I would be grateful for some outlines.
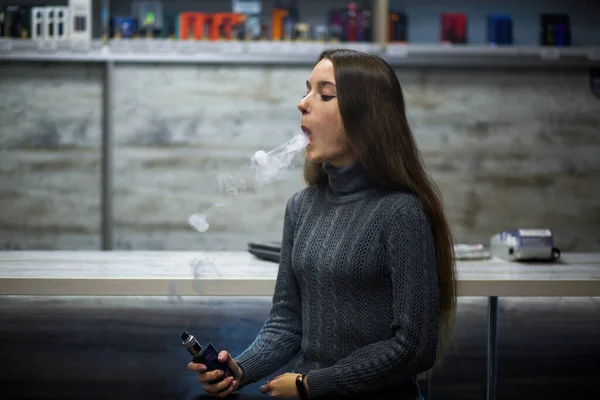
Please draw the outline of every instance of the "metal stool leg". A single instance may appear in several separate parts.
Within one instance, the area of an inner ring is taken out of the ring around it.
[[[498,300],[497,296],[492,296],[488,298],[487,312],[488,316],[487,355],[487,393],[486,400],[496,400],[497,374],[497,322]]]

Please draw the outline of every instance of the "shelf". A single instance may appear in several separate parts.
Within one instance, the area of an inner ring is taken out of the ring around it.
[[[587,67],[600,66],[600,47],[565,47],[561,48],[544,46],[496,46],[474,45],[414,45],[388,44],[383,55],[386,60],[394,66],[409,65],[425,66],[506,67]]]
[[[450,67],[454,66],[475,67],[575,67],[582,68],[600,66],[600,47],[562,48],[531,46],[516,46],[498,47],[478,45],[421,45],[389,44],[384,48],[372,43],[272,42],[268,41],[252,42],[226,41],[219,42],[201,41],[139,40],[113,40],[105,47],[101,41],[83,42],[51,42],[24,40],[0,40],[0,60],[84,62],[159,63],[233,64],[312,65],[323,49],[335,47],[346,47],[380,55],[394,66]]]

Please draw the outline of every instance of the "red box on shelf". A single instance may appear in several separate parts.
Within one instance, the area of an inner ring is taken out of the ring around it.
[[[465,14],[459,13],[442,13],[441,18],[441,43],[463,44],[467,43],[467,18]]]

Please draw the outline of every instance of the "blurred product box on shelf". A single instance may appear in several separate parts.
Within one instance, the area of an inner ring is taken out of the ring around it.
[[[513,45],[513,31],[512,18],[507,15],[488,15],[488,21],[487,42],[492,45]]]
[[[92,38],[92,11],[91,0],[69,0],[69,22],[68,26],[69,32],[69,39],[74,40],[85,40],[90,41]]]
[[[131,17],[112,17],[111,20],[111,27],[110,31],[112,37],[116,39],[127,38],[133,38],[137,31],[136,23],[136,19]]]
[[[69,11],[68,7],[55,7],[50,6],[46,7],[33,7],[31,10],[31,39],[38,40],[67,40],[69,37]]]
[[[184,12],[179,14],[179,25],[178,38],[181,40],[201,40],[208,36],[208,34],[205,30],[207,16],[205,13],[193,12]]]
[[[392,43],[404,43],[408,42],[408,18],[406,14],[402,12],[390,11],[389,14],[389,26],[388,41]]]
[[[149,38],[156,38],[161,37],[163,28],[163,7],[161,1],[134,1],[132,4],[131,13],[137,21],[136,25],[138,33],[142,36]]]
[[[232,0],[231,11],[215,12],[204,12],[196,10],[183,10],[179,12],[164,13],[161,1],[136,1],[132,4],[131,15],[110,17],[110,36],[115,39],[134,38],[164,38],[184,40],[207,41],[235,40],[240,41],[253,41],[266,40],[275,41],[322,42],[326,41],[360,43],[372,42],[373,33],[371,4],[366,0],[359,8],[355,2],[350,2],[345,8],[330,10],[324,19],[326,23],[313,25],[301,19],[297,6],[298,2],[294,0],[276,0],[270,12],[265,13],[259,1]]]
[[[547,46],[571,46],[571,31],[569,15],[565,14],[543,14],[540,16],[541,30],[541,35],[540,44]]]
[[[43,39],[44,37],[45,22],[46,16],[45,7],[33,7],[31,10],[31,24],[30,22],[31,30],[31,39],[37,40],[39,39]]]
[[[462,13],[452,13],[446,12],[441,14],[441,37],[440,39],[442,43],[453,44],[467,44],[467,16]]]
[[[245,22],[242,27],[243,31],[237,35],[239,39],[246,40],[258,40],[261,38],[262,30],[261,18],[262,10],[262,0],[232,0],[232,9],[233,13],[245,15]]]
[[[2,10],[0,18],[2,19],[1,36],[19,39],[28,39],[32,37],[31,15],[33,7],[24,5],[8,5],[6,6],[0,6]]]
[[[170,12],[172,13],[164,13],[163,16],[164,16],[163,27],[161,35],[162,38],[171,39],[179,39],[179,31],[180,27],[179,14]]]
[[[373,36],[372,27],[372,12],[368,5],[359,8],[353,1],[344,9],[335,9],[329,11],[329,37],[332,41],[351,42],[367,42],[371,41]]]

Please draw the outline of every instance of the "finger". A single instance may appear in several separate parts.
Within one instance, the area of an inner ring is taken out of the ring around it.
[[[222,351],[219,353],[218,360],[221,362],[226,363],[226,364],[229,368],[235,377],[238,378],[241,373],[240,367],[238,365],[231,355],[226,351]]]
[[[214,371],[200,372],[197,379],[199,382],[206,383],[218,380],[222,378],[223,376],[223,371],[219,370],[212,370]]]
[[[224,350],[219,353],[218,360],[221,362],[229,362],[230,357],[231,358],[228,352]]]
[[[219,393],[218,397],[223,398],[229,396],[233,391],[237,389],[238,383],[236,380],[233,380],[228,388],[228,389],[225,390]]]
[[[212,384],[206,383],[202,385],[203,389],[209,394],[216,396],[220,396],[225,393],[230,393],[235,389],[231,388],[234,386],[234,377],[228,377],[220,382]],[[237,381],[235,381],[235,387],[237,387]]]
[[[202,372],[206,371],[206,366],[202,364],[198,363],[190,362],[187,366],[188,370],[200,372]]]
[[[268,380],[265,384],[260,387],[260,391],[263,393],[270,393],[272,390],[271,382],[269,381]]]

